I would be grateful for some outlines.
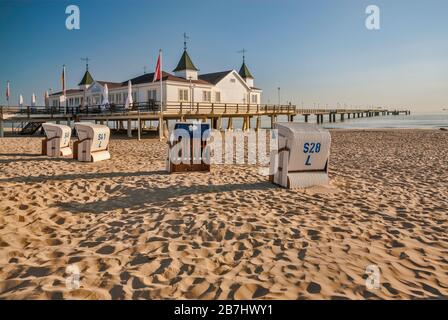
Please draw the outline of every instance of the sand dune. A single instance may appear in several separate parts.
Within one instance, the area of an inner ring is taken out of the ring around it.
[[[155,140],[136,141],[117,137],[111,141],[112,160],[91,164],[65,159],[54,160],[39,155],[40,138],[0,138],[0,299],[161,299],[165,298],[202,299],[399,299],[448,297],[448,133],[434,130],[332,131],[331,182],[329,186],[294,191],[281,189],[267,182],[255,166],[213,166],[211,174],[199,173],[167,175],[164,171],[165,145]],[[373,263],[381,270],[381,289],[369,291],[365,285],[365,268]],[[68,265],[76,265],[80,270],[80,288],[71,291],[66,285]]]

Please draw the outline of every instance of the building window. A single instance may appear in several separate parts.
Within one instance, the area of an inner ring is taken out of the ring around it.
[[[79,97],[78,97],[76,98],[75,99],[75,105],[79,105]]]
[[[236,79],[232,78],[230,80],[231,83],[235,83],[236,81]]]
[[[138,103],[137,98],[137,92],[132,92],[132,98],[134,103]]]
[[[122,102],[121,97],[121,93],[117,93],[116,96],[116,101],[117,103],[121,103]]]
[[[258,96],[257,94],[253,94],[251,97],[251,102],[257,104],[258,102]]]
[[[221,102],[221,97],[220,92],[215,92],[215,102],[219,102],[217,103]]]
[[[188,100],[188,89],[179,89],[178,93],[179,95],[179,102],[187,102]]]
[[[108,99],[110,103],[114,103],[114,94],[109,94]]]
[[[203,102],[211,102],[211,91],[208,91],[204,90],[203,93]]]
[[[157,99],[157,90],[148,90],[147,93],[148,97],[148,101],[156,101]]]

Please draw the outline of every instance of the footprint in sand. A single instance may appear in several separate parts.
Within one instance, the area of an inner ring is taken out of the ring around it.
[[[307,292],[311,294],[319,294],[321,290],[321,286],[318,283],[312,282],[308,285],[307,290]]]
[[[146,286],[138,277],[134,277],[132,281],[132,287],[134,290],[139,289],[145,288]]]
[[[102,254],[106,255],[111,254],[115,251],[115,247],[113,246],[108,245],[104,246],[96,251],[96,253]]]
[[[28,209],[30,207],[28,205],[22,204],[18,207],[20,208],[18,209],[23,211]]]
[[[112,300],[124,299],[125,297],[125,291],[123,290],[123,286],[119,285],[114,285],[114,287],[109,291]]]
[[[59,225],[61,225],[65,223],[65,218],[60,217],[55,223]]]

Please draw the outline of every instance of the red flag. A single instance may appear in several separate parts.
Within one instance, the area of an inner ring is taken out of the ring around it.
[[[161,79],[161,63],[160,58],[161,60],[160,54],[162,53],[159,53],[159,54],[154,75],[153,82],[157,81]]]
[[[9,101],[10,93],[10,83],[8,80],[7,84],[6,93],[6,97],[7,101]]]

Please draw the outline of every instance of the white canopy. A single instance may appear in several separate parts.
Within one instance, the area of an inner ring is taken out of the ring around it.
[[[132,92],[132,85],[130,79],[128,82],[128,92],[126,101],[125,105],[125,109],[129,109],[133,105]]]
[[[48,91],[45,91],[44,96],[44,100],[46,108],[47,107],[49,106],[49,95]]]
[[[105,83],[104,87],[102,95],[103,95],[101,106],[101,110],[105,110],[109,105],[108,94],[109,96],[108,89],[108,85],[106,84]]]
[[[36,97],[34,93],[33,92],[31,99],[31,106],[33,106],[33,108],[36,104]]]

